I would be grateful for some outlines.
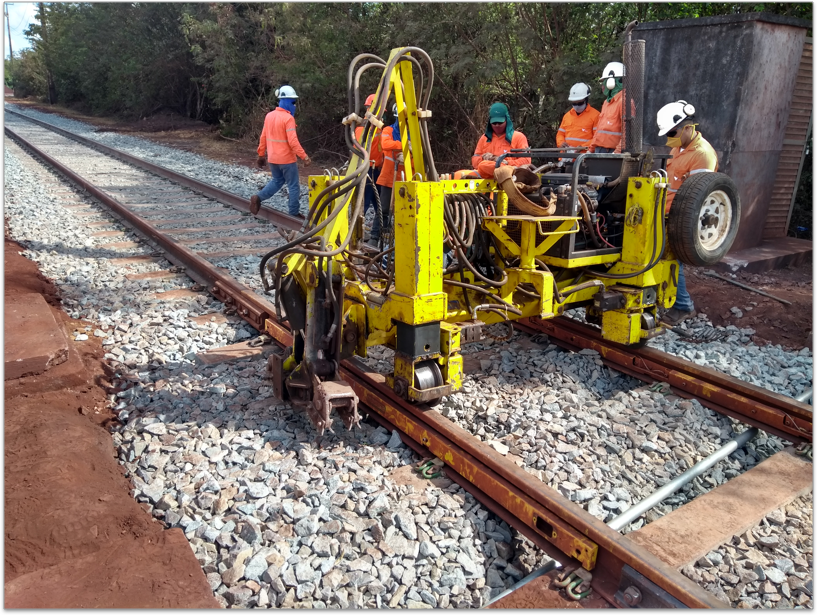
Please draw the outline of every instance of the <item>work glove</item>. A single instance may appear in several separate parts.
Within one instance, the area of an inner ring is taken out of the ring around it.
[[[259,156],[257,160],[257,165],[258,167],[263,169],[266,165],[266,158],[263,156]]]
[[[487,161],[495,160],[496,157],[491,153],[487,152],[482,155],[482,160]]]

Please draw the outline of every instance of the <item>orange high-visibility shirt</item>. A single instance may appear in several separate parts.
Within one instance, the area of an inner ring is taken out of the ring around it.
[[[371,149],[370,164],[378,168],[382,167],[384,158],[383,151],[380,144],[381,133],[379,129],[376,129],[372,142]],[[358,141],[360,142],[363,137],[363,126],[358,126],[355,130],[355,134]]]
[[[403,147],[401,141],[397,141],[393,139],[393,126],[387,126],[382,131],[380,139],[380,143],[384,156],[382,168],[376,184],[392,188],[395,180],[395,161],[402,151]],[[401,173],[404,173],[404,167],[401,163],[398,167],[396,177],[397,181],[403,180]]]
[[[564,116],[557,133],[556,140],[557,147],[561,147],[564,145],[568,147],[589,147],[597,129],[598,119],[600,115],[599,111],[588,105],[580,115],[572,108]]]
[[[676,147],[671,150],[672,157],[667,163],[668,183],[665,213],[668,213],[675,196],[684,180],[692,174],[717,171],[719,166],[716,152],[709,142],[705,140],[699,131],[687,148],[683,149]]]
[[[597,123],[597,129],[591,144],[591,151],[595,151],[595,147],[615,148],[615,153],[620,153],[623,130],[622,113],[624,90],[621,90],[614,96],[610,102],[604,101]]]
[[[269,163],[276,164],[287,164],[296,162],[296,155],[302,159],[307,159],[307,155],[300,144],[296,132],[296,126],[294,118],[290,112],[280,107],[278,107],[266,115],[257,151],[259,158],[266,155]]]
[[[490,153],[497,157],[508,152],[512,149],[525,149],[529,147],[528,142],[524,134],[518,131],[514,131],[509,145],[505,134],[499,135],[493,134],[491,141],[483,134],[479,140],[472,158],[472,164],[482,178],[493,178],[496,161],[482,161],[483,154]],[[503,160],[502,165],[519,166],[531,164],[531,158],[509,157]]]

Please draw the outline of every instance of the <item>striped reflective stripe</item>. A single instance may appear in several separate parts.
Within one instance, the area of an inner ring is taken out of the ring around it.
[[[558,131],[561,132],[565,132],[567,131],[563,128],[559,128]]]
[[[573,141],[586,142],[590,140],[588,139],[581,139],[574,137],[567,137],[566,140],[569,141]]]
[[[674,192],[673,193],[678,191],[678,189],[674,189],[668,188],[669,193],[670,192]]]
[[[690,175],[693,174],[707,172],[713,172],[713,171],[709,169],[705,169],[701,168],[703,169],[697,169],[689,171]]]
[[[394,158],[390,156],[386,155],[384,155],[384,159],[387,160],[394,162]]]
[[[284,143],[288,143],[288,140],[282,140],[272,139],[269,141],[273,142]]]
[[[598,130],[598,133],[603,134],[608,134],[616,136],[620,136],[623,134],[620,132],[614,132],[602,130]]]
[[[297,129],[293,127],[294,128],[287,129],[286,132],[294,131]]]

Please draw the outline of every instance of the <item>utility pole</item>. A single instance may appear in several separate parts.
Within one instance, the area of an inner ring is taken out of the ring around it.
[[[48,46],[45,5],[42,1],[38,3],[39,13],[39,17],[41,25],[41,33],[40,33],[46,71],[49,104],[54,104],[56,97],[56,88],[51,70],[50,55],[50,50]]]
[[[10,26],[10,21],[8,9],[8,3],[5,6],[5,15],[7,20],[8,34],[9,45],[10,55],[10,66],[13,71],[13,54],[11,37]]]

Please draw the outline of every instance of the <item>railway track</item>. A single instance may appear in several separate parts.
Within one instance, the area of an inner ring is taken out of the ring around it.
[[[724,607],[720,601],[644,548],[611,528],[434,410],[405,403],[384,385],[384,378],[358,360],[344,361],[343,372],[374,420],[401,433],[404,441],[422,456],[434,455],[446,461],[450,477],[472,493],[482,504],[554,558],[592,570],[593,599],[583,604],[627,606],[623,591],[635,585],[649,598],[643,607],[657,596],[667,596],[687,607]],[[163,252],[166,258],[258,330],[268,333],[279,344],[288,345],[292,339],[287,328],[277,322],[273,305],[211,262],[232,254],[263,254],[281,237],[266,224],[225,210],[224,206],[246,212],[246,200],[216,188],[16,113],[24,120],[6,125],[6,134],[108,207],[113,214]],[[697,399],[704,405],[794,442],[811,441],[811,407],[648,348],[635,351],[603,342],[590,328],[561,317],[553,321],[520,323],[522,331],[547,333],[553,342],[573,350],[588,348],[598,351],[608,365],[643,380],[667,382],[679,395]],[[276,210],[263,209],[261,218],[287,229],[300,228],[300,222]],[[237,232],[229,237],[211,235],[226,228]],[[110,156],[131,166],[110,162]]]

